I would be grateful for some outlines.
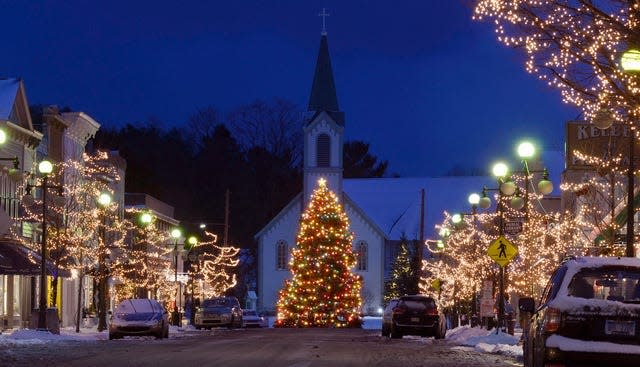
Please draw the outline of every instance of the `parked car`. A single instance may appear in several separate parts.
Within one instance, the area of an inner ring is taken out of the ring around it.
[[[168,314],[164,307],[155,300],[151,299],[128,299],[120,303],[115,309],[111,317],[109,327],[109,340],[120,338],[124,336],[142,336],[147,335],[154,336],[159,339],[164,338],[168,338],[169,328]]]
[[[581,365],[640,366],[640,258],[630,258],[584,257],[565,261],[553,273],[544,291],[537,308],[532,298],[524,298],[520,300],[519,307],[527,316],[523,332],[524,366],[538,366],[555,365],[560,366]]]
[[[261,327],[264,325],[264,321],[263,317],[259,316],[257,312],[254,310],[250,310],[246,309],[242,311],[242,327],[246,328],[251,327]]]
[[[238,328],[242,327],[242,310],[236,297],[216,297],[218,298],[205,299],[196,310],[195,317],[195,325],[196,329],[200,329],[205,328],[210,329],[213,327],[225,326],[229,328]]]
[[[438,308],[435,300],[431,297],[420,295],[410,295],[391,300],[383,312],[382,328],[381,332],[383,336],[389,336],[392,338],[401,338],[405,335],[417,335],[425,337],[432,336],[438,339],[444,338],[446,333],[446,321],[444,315]]]

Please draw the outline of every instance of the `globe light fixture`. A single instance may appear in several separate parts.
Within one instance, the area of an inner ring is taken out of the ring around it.
[[[4,144],[6,142],[7,138],[7,136],[4,130],[0,129],[0,144]]]
[[[543,195],[547,195],[551,193],[553,190],[553,184],[549,179],[549,175],[547,170],[545,169],[543,173],[543,178],[538,183],[538,189]]]
[[[501,162],[499,162],[493,165],[492,171],[493,175],[498,178],[504,178],[507,176],[508,172],[508,167],[505,163]]]
[[[53,170],[53,166],[51,162],[47,160],[42,160],[38,165],[38,170],[41,174],[46,175],[50,174]]]
[[[110,194],[105,192],[103,193],[101,193],[98,198],[98,203],[103,207],[105,207],[111,204],[112,199]]]
[[[457,213],[452,216],[451,220],[454,224],[458,224],[462,222],[462,215]]]
[[[473,193],[469,195],[468,200],[469,204],[470,204],[473,206],[477,206],[479,203],[481,199],[480,195],[476,193]]]
[[[536,151],[535,152],[535,147],[532,143],[528,141],[524,141],[519,144],[517,148],[517,152],[518,156],[524,159],[528,159],[533,157],[535,155]]]
[[[640,72],[640,50],[636,48],[631,48],[623,53],[620,64],[623,70],[628,73],[635,73]]]
[[[143,225],[147,225],[151,223],[153,219],[153,215],[147,212],[145,212],[140,215],[140,221]]]
[[[600,109],[595,115],[592,122],[596,127],[602,130],[607,129],[612,126],[614,120],[613,115],[611,110],[607,109]]]

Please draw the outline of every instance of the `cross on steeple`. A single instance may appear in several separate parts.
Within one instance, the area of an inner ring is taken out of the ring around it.
[[[317,15],[322,17],[322,30],[321,35],[327,35],[326,26],[326,17],[330,15],[329,13],[326,13],[326,9],[324,8],[323,7],[322,11],[323,12]]]

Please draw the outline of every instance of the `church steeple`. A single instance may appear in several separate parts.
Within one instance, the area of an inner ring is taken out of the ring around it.
[[[335,119],[337,123],[342,125],[345,121],[339,109],[336,91],[329,52],[328,43],[326,34],[322,34],[313,82],[309,101],[308,110],[317,112],[326,111]]]

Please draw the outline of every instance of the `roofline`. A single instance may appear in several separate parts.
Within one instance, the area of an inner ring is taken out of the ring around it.
[[[368,221],[372,228],[380,234],[382,238],[386,240],[390,240],[386,233],[379,227],[377,223],[368,216],[354,201],[354,200],[349,197],[347,193],[343,189],[343,196],[345,203],[349,203],[354,210],[366,220]]]
[[[279,213],[262,228],[259,232],[254,235],[254,240],[258,240],[263,235],[266,230],[274,225],[279,220],[283,217],[286,212],[290,209],[297,203],[302,201],[302,192],[301,192],[293,198]]]

